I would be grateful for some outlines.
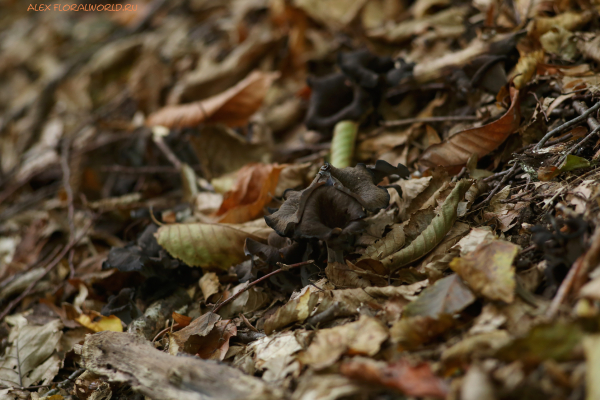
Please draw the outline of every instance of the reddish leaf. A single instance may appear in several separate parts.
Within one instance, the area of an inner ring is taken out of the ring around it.
[[[173,312],[172,317],[177,324],[182,328],[188,326],[192,320],[192,318],[190,317]]]
[[[476,154],[480,158],[499,147],[507,137],[518,129],[520,120],[519,95],[519,91],[511,88],[512,96],[512,104],[505,114],[499,119],[489,124],[476,128],[469,129],[456,134],[440,143],[431,146],[425,150],[420,159],[420,164],[426,167],[431,168],[439,165],[451,169],[455,169],[464,165],[472,154]]]
[[[285,167],[277,164],[261,164],[257,163],[247,165],[240,170],[237,175],[237,180],[232,189],[224,195],[224,199],[219,209],[215,215],[220,217],[219,222],[226,223],[243,223],[254,219],[262,215],[263,208],[270,202],[275,192],[279,178],[280,172]]]
[[[223,123],[231,127],[242,126],[247,124],[249,118],[259,109],[266,94],[272,82],[278,77],[278,73],[266,73],[258,71],[254,71],[233,87],[215,96],[196,102],[181,105],[167,106],[149,116],[147,120],[147,125],[152,126],[160,125],[170,128],[179,128],[196,126],[202,122]]]
[[[401,391],[408,396],[445,398],[448,393],[448,386],[443,380],[433,374],[429,364],[423,363],[417,365],[413,365],[408,361],[403,359],[396,362],[387,364],[364,358],[355,358],[353,360],[343,363],[340,368],[341,373],[350,378],[384,386]]]

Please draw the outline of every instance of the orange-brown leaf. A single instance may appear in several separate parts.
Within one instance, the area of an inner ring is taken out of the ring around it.
[[[173,311],[172,316],[173,320],[177,323],[178,323],[181,328],[185,327],[189,325],[192,319],[193,318],[174,312]]]
[[[509,135],[516,131],[519,127],[520,118],[519,97],[519,91],[511,88],[512,94],[512,104],[505,114],[497,120],[481,127],[469,129],[461,132],[442,142],[429,147],[425,151],[421,156],[420,161],[421,165],[432,168],[439,165],[447,168],[458,167],[465,165],[471,155],[476,154],[480,158],[499,147]]]
[[[445,398],[448,393],[448,386],[442,379],[434,375],[429,364],[424,363],[413,365],[408,361],[403,359],[393,363],[388,364],[364,358],[358,358],[343,363],[340,368],[341,373],[350,378],[398,390],[408,396],[415,397],[426,397]]]
[[[280,173],[285,166],[274,164],[261,164],[257,163],[247,165],[240,170],[237,175],[237,180],[232,189],[224,194],[224,199],[219,209],[214,215],[220,217],[219,221],[223,223],[243,223],[254,219],[262,214],[263,209],[271,200],[277,186]]]
[[[181,105],[167,106],[148,116],[147,125],[152,126],[160,125],[172,128],[192,127],[204,122],[223,123],[231,127],[243,126],[247,124],[249,118],[259,109],[266,94],[272,82],[278,77],[278,73],[266,73],[258,71],[253,71],[244,79],[229,89],[219,94],[200,101]]]

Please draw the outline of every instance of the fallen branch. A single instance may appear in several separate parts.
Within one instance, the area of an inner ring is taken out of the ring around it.
[[[176,399],[181,400],[233,400],[237,399],[256,400],[273,400],[283,398],[283,394],[260,379],[246,374],[236,368],[210,361],[189,357],[176,357],[155,349],[148,341],[133,334],[106,331],[87,336],[81,349],[82,363],[87,370],[95,374],[107,377],[110,382],[125,382],[143,395],[156,400]]]

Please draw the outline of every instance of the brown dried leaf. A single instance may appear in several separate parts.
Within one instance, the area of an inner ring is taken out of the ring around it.
[[[529,82],[536,72],[539,63],[543,62],[544,54],[544,50],[540,50],[532,52],[528,52],[522,55],[514,69],[514,73],[512,75],[514,78],[514,84],[516,89],[521,89]],[[517,123],[518,126],[518,120]]]
[[[514,299],[515,284],[514,268],[512,265],[514,259],[519,251],[519,246],[506,241],[497,240],[482,243],[472,252],[463,257],[454,259],[450,264],[451,268],[466,281],[473,290],[491,300],[500,300],[510,304]]]
[[[212,272],[203,274],[199,281],[199,285],[203,295],[205,302],[211,301],[211,297],[216,294],[220,291],[220,283],[216,273]]]
[[[174,333],[170,334],[170,344],[169,349],[170,353],[174,355],[181,350],[194,355],[198,350],[198,346],[196,346],[196,339],[208,335],[213,329],[216,323],[220,320],[220,316],[211,312],[209,312],[195,319],[186,327]]]
[[[448,385],[440,378],[434,375],[429,364],[425,363],[414,365],[406,359],[402,359],[393,363],[386,363],[365,358],[358,357],[345,362],[341,365],[340,372],[345,376],[371,384],[376,384],[398,390],[408,396],[413,397],[431,397],[445,399],[449,391]]]
[[[362,315],[358,321],[328,329],[322,329],[317,332],[314,339],[306,351],[300,353],[298,357],[300,362],[313,368],[318,370],[331,366],[344,354],[373,356],[379,351],[381,344],[388,338],[388,330],[383,324],[373,317]]]
[[[445,314],[438,319],[426,316],[419,316],[407,318],[403,318],[396,322],[390,329],[390,336],[393,342],[398,344],[399,350],[406,349],[414,349],[425,343],[429,342],[445,332],[454,325],[454,320],[452,316]]]
[[[289,302],[277,310],[277,312],[271,316],[265,321],[264,328],[265,333],[269,335],[276,330],[296,322],[302,322],[307,319],[315,307],[319,298],[317,294],[307,289],[304,294]]]
[[[229,89],[217,95],[201,101],[180,105],[167,106],[149,116],[146,123],[149,126],[161,125],[170,128],[180,128],[196,126],[202,122],[223,123],[231,127],[243,126],[247,124],[248,120],[260,107],[270,85],[278,77],[278,73],[266,73],[259,71],[253,71],[244,79]]]
[[[420,162],[423,165],[430,168],[440,165],[447,168],[457,168],[465,165],[469,158],[474,153],[481,157],[496,149],[509,136],[519,128],[520,115],[519,100],[519,91],[511,88],[512,94],[512,103],[508,110],[501,118],[491,123],[478,128],[474,128],[463,131],[455,135],[441,143],[431,146],[421,155]]]
[[[223,202],[215,215],[219,217],[219,222],[234,223],[242,223],[255,219],[261,215],[265,206],[270,203],[276,189],[280,173],[285,166],[276,164],[249,164],[244,167],[238,172],[236,182],[233,188],[224,195]]]

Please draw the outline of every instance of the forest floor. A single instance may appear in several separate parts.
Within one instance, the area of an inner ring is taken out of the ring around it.
[[[332,400],[337,399],[600,400],[600,100],[600,3],[596,0],[176,0],[137,0],[121,4],[31,4],[18,1],[3,2],[0,26],[0,399],[21,399],[265,399]]]

